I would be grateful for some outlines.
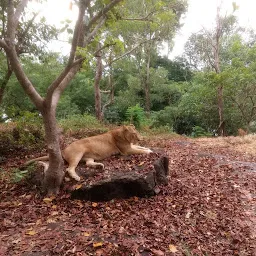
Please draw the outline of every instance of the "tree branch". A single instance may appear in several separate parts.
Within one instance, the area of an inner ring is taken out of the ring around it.
[[[90,34],[86,37],[84,42],[83,47],[84,47],[89,44],[92,39],[96,34],[98,31],[104,24],[106,20],[106,17],[101,17],[101,20],[100,21]],[[89,27],[85,26],[85,30],[89,29],[87,28]]]
[[[74,77],[79,70],[80,69],[80,65],[74,65],[66,75],[65,77],[55,90],[53,91],[52,98],[52,102],[51,107],[53,107],[53,109],[56,109],[59,99],[62,93],[68,85],[69,83]]]
[[[103,46],[95,52],[94,51],[94,56],[97,57],[100,52],[106,48],[111,47],[109,46],[113,46],[117,43],[110,43],[108,44],[107,44]]]
[[[108,90],[100,90],[101,93],[105,93],[108,94],[112,91]]]
[[[18,56],[15,49],[15,46],[14,46],[9,49],[8,48],[6,52],[11,64],[11,66],[20,84],[23,88],[24,90],[30,98],[36,107],[40,110],[42,109],[43,100],[42,98],[33,86],[33,85],[26,75],[19,60]]]
[[[34,21],[37,16],[38,16],[39,12],[38,12],[33,15],[33,16],[28,22],[27,26],[23,32],[19,37],[18,40],[18,44],[21,45],[24,41],[25,37],[27,34],[30,28],[33,24]]]
[[[104,64],[104,68],[105,68],[115,62],[128,55],[131,53],[140,46],[150,41],[153,41],[157,39],[155,38],[151,39],[153,38],[146,40],[145,40],[139,43],[131,49],[123,54],[121,55],[109,62],[105,65]]]
[[[153,22],[153,20],[147,18],[155,12],[153,11],[149,13],[144,17],[138,18],[123,18],[120,20],[131,21],[148,21]]]
[[[8,3],[8,13],[7,34],[7,38],[5,40],[6,45],[4,49],[5,49],[8,58],[10,62],[12,68],[19,82],[36,107],[40,110],[42,109],[43,100],[42,98],[33,86],[31,82],[26,75],[19,60],[16,50],[15,45],[15,34],[18,21],[19,18],[28,1],[29,0],[25,0],[21,1],[16,10],[16,13],[14,13],[14,4],[13,0],[9,0]]]
[[[7,36],[6,41],[9,41],[13,43],[14,44],[15,37],[15,33],[14,18],[14,5],[13,0],[9,0],[8,5],[8,11],[7,28]]]
[[[89,1],[85,2],[82,0],[80,0],[79,3],[80,5],[78,17],[75,27],[73,35],[73,37],[70,54],[67,66],[73,65],[72,64],[73,62],[75,57],[76,47],[77,49],[79,39],[81,35],[83,23],[83,20],[86,8],[86,3],[91,2]],[[80,46],[82,46],[81,44]]]
[[[71,46],[70,54],[67,66],[65,68],[57,78],[49,87],[47,91],[47,95],[46,97],[50,98],[54,92],[54,91],[60,84],[63,80],[67,81],[65,78],[74,66],[76,66],[82,63],[81,59],[77,60],[74,65],[76,47],[77,49],[78,44],[82,31],[83,22],[83,18],[85,13],[85,10],[87,6],[90,2],[90,0],[89,0],[85,2],[82,0],[79,1],[80,5],[78,17],[73,35],[72,45]]]
[[[78,45],[78,43],[78,42],[82,42],[81,38],[81,34],[83,31],[83,20],[86,8],[87,8],[90,3],[90,0],[84,1],[85,0],[80,0],[79,2],[80,6],[79,11],[78,20],[77,20],[73,36],[72,44],[69,58],[68,63],[66,67],[57,79],[52,83],[48,89],[46,98],[50,98],[54,93],[54,98],[58,99],[60,97],[55,95],[59,92],[61,92],[67,87],[68,83],[71,79],[69,79],[71,73],[76,72],[80,69],[82,62],[83,58],[79,58],[79,60],[75,62],[74,63],[76,48],[79,46],[82,47],[83,45]],[[101,11],[92,18],[87,29],[88,29],[94,24],[111,9],[111,8],[122,0],[111,0],[113,1],[109,4]],[[73,75],[72,78],[74,77]],[[55,92],[56,89],[56,94]]]
[[[27,6],[28,0],[21,0],[16,9],[14,16],[14,22],[13,26],[14,25],[13,29],[16,31],[20,17],[25,7]]]
[[[94,16],[89,23],[87,27],[89,30],[92,26],[92,25],[96,23],[100,17],[105,16],[108,11],[112,9],[111,8],[123,0],[112,0],[111,3],[110,3],[103,9]]]

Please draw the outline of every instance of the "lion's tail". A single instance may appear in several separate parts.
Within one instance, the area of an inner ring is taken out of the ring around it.
[[[44,156],[32,159],[28,161],[24,164],[25,166],[30,165],[30,164],[35,162],[38,161],[45,161],[49,160],[49,156],[47,155],[48,156]]]

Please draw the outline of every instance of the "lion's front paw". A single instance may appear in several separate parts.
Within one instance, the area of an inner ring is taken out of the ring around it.
[[[76,174],[70,174],[71,177],[77,181],[80,181],[82,179]]]
[[[82,179],[78,176],[74,176],[76,177],[72,177],[77,181],[80,181]]]
[[[105,168],[104,164],[100,163],[98,163],[98,165],[96,167],[103,170]]]
[[[81,179],[76,173],[75,171],[67,169],[68,172],[70,176],[71,177],[77,181],[80,181]]]
[[[145,153],[148,154],[153,153],[153,151],[151,149],[147,148],[145,148]]]

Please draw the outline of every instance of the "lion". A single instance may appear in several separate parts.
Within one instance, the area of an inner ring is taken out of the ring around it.
[[[119,154],[123,155],[142,154],[148,154],[152,152],[149,148],[142,147],[138,145],[134,145],[140,140],[140,136],[133,125],[129,125],[127,126],[122,126],[118,128],[112,130],[100,135],[93,136],[78,140],[73,142],[69,145],[62,151],[62,155],[64,159],[68,164],[67,171],[71,177],[77,181],[80,181],[80,178],[77,174],[75,170],[78,164],[81,160],[85,161],[87,166],[98,167],[104,169],[104,165],[101,163],[95,161],[103,160],[113,155]],[[24,165],[28,165],[36,161],[44,161],[49,160],[49,156],[43,156],[28,161]]]
[[[244,137],[244,136],[248,134],[249,133],[245,130],[241,128],[240,127],[237,131],[238,136]]]

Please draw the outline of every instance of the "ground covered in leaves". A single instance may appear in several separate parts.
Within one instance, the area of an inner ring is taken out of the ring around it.
[[[255,215],[256,207],[256,155],[240,151],[236,151],[234,145],[216,144],[214,139],[207,140],[192,140],[180,138],[171,139],[159,138],[147,141],[144,145],[154,148],[162,148],[169,158],[169,184],[161,189],[159,195],[149,198],[140,198],[134,197],[123,200],[113,200],[106,202],[88,202],[71,199],[67,187],[76,189],[79,185],[66,180],[61,193],[55,198],[46,198],[41,195],[36,188],[27,183],[17,182],[22,173],[14,170],[22,165],[26,152],[13,152],[5,157],[1,164],[0,194],[0,255],[44,256],[51,255],[152,255],[160,256],[165,255],[228,255],[251,256],[256,255],[256,219]],[[148,164],[144,161],[136,162],[136,167]],[[129,160],[130,169],[134,164]]]

